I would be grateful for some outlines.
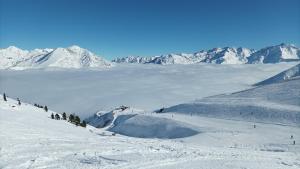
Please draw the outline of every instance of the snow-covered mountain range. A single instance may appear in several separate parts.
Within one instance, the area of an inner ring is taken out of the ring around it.
[[[20,70],[34,68],[46,68],[50,67],[63,68],[106,68],[112,66],[112,62],[121,63],[159,64],[165,65],[168,64],[190,64],[203,63],[226,64],[246,64],[269,63],[275,63],[291,61],[300,61],[300,49],[293,45],[289,45],[282,43],[282,44],[261,49],[257,51],[250,49],[240,47],[238,48],[229,47],[219,48],[214,48],[206,51],[204,50],[190,54],[183,53],[177,54],[170,54],[150,57],[130,56],[122,58],[116,58],[111,62],[104,59],[89,51],[78,46],[72,46],[67,48],[45,49],[36,49],[29,51],[20,49],[14,46],[9,47],[4,49],[0,49],[0,69],[11,69]]]
[[[0,69],[18,69],[41,68],[51,67],[66,68],[102,68],[111,67],[112,63],[96,55],[89,51],[78,46],[72,46],[67,48],[45,49],[35,49],[30,51],[26,50],[23,50],[13,46],[11,46],[5,49],[0,49]]]
[[[170,54],[158,56],[148,57],[144,57],[136,56],[138,57],[131,56],[123,58],[118,58],[113,60],[113,62],[122,63],[139,63],[146,64],[150,63],[157,64],[187,64],[204,63],[227,64],[245,64],[268,63],[274,63],[290,61],[300,61],[300,49],[293,45],[289,45],[282,43],[282,44],[274,46],[267,47],[256,51],[252,49],[242,48],[243,47],[235,48],[232,47],[216,48],[207,51],[203,50],[192,54],[187,54],[183,53],[179,54]]]

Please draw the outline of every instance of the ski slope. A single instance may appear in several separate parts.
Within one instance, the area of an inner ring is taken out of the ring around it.
[[[9,99],[6,103],[0,98],[0,168],[6,169],[27,168],[43,168],[52,169],[65,168],[73,168],[75,169],[86,168],[94,169],[99,168],[131,168],[154,168],[188,168],[192,169],[201,168],[214,168],[235,169],[239,168],[258,169],[267,169],[271,168],[276,169],[298,169],[300,166],[300,161],[299,157],[300,147],[299,127],[288,126],[260,123],[256,123],[257,127],[253,128],[252,122],[226,120],[185,115],[175,114],[156,114],[144,112],[144,116],[150,116],[148,123],[154,119],[158,119],[174,120],[194,126],[194,130],[201,131],[197,134],[190,137],[175,139],[152,139],[137,138],[124,136],[117,134],[114,137],[111,132],[105,129],[97,129],[91,126],[87,126],[87,128],[78,127],[63,120],[53,120],[49,118],[52,111],[46,112],[42,109],[30,105],[22,102],[20,107],[15,100]],[[291,144],[293,140],[296,140],[296,145]],[[138,115],[142,112],[134,112]],[[294,138],[290,139],[291,134]]]

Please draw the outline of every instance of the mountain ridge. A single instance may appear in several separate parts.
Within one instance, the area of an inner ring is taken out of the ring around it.
[[[90,68],[108,68],[114,65],[112,63],[125,63],[148,64],[158,64],[162,65],[175,64],[196,64],[201,63],[224,64],[255,64],[276,63],[294,61],[300,61],[300,49],[293,45],[281,43],[282,44],[267,47],[257,50],[240,47],[237,48],[233,47],[215,48],[207,50],[200,50],[199,52],[191,53],[182,53],[176,54],[174,53],[156,56],[146,57],[136,56],[132,56],[117,58],[109,61],[93,53],[88,50],[75,45],[65,48],[59,47],[54,49],[48,48],[43,49],[23,50],[14,46],[10,46],[4,49],[0,49],[0,69],[10,69],[19,70],[35,68],[62,68],[66,69],[73,68],[71,69]]]
[[[291,61],[300,61],[300,49],[293,45],[282,43],[281,44],[267,47],[257,50],[240,47],[237,48],[233,47],[215,48],[207,50],[203,50],[190,54],[183,53],[175,54],[159,55],[161,56],[143,57],[138,56],[136,57],[133,56],[117,58],[111,62],[122,63],[137,63],[150,64],[148,63],[157,64],[163,64],[161,65],[170,64],[188,64],[203,63],[226,64],[246,64],[269,63],[275,63]]]
[[[30,51],[20,49],[14,46],[11,46],[5,49],[0,49],[0,55],[1,59],[0,64],[0,69],[13,69],[20,70],[34,68],[46,68],[50,67],[57,68],[71,68],[75,69],[84,68],[107,68],[112,66],[111,62],[85,49],[75,45],[65,48],[61,48],[61,47],[54,49],[47,48],[43,49],[34,49]]]

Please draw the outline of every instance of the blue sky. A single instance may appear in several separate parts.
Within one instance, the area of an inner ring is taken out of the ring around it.
[[[294,0],[0,0],[0,48],[5,48],[12,45],[25,49],[66,47],[75,44],[90,50],[109,59],[119,56],[136,55],[146,56],[182,52],[193,52],[204,49],[209,49],[214,47],[239,46],[257,49],[267,46],[278,44],[282,42],[300,45],[300,0]]]

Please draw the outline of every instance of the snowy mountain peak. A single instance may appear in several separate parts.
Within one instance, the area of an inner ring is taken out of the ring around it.
[[[202,50],[198,52],[191,54],[182,53],[178,54],[170,54],[152,57],[132,57],[118,58],[113,60],[113,62],[122,63],[141,63],[145,64],[149,63],[160,64],[190,64],[201,63],[201,62],[205,63],[226,64],[240,64],[251,63],[249,64],[258,63],[275,63],[289,61],[296,61],[300,60],[300,53],[299,49],[293,45],[286,44],[282,42],[281,44],[274,46],[264,48],[257,51],[241,47],[235,48],[234,47],[214,48],[207,50]]]
[[[14,69],[19,70],[33,68],[44,68],[48,67],[67,68],[106,68],[111,66],[112,64],[108,61],[100,57],[85,49],[79,47],[79,46],[74,45],[67,48],[63,48],[49,49],[50,48],[42,49],[35,49],[31,51],[24,51],[16,47],[11,46],[10,48],[0,50],[0,56],[2,59],[0,62],[0,69]]]
[[[214,48],[207,51],[203,50],[200,51],[192,54],[184,53],[175,54],[173,53],[165,55],[149,57],[139,57],[133,58],[135,57],[118,58],[114,60],[113,61],[113,62],[122,63],[142,63],[167,64],[191,64],[203,62],[206,63],[229,64],[241,64],[246,63],[247,59],[247,57],[254,51],[249,49],[243,48],[238,48],[226,47],[224,48]]]
[[[5,52],[7,54],[13,54],[20,55],[28,53],[28,51],[27,50],[23,50],[14,46],[9,46],[9,47],[5,49],[4,47],[4,49],[0,49],[1,52]]]
[[[222,48],[218,47],[216,48],[214,48],[207,51],[209,52],[218,52],[222,50]]]
[[[76,45],[71,45],[73,46],[68,47],[68,49],[75,50],[81,50],[82,48]]]
[[[90,52],[86,49],[82,48],[81,47],[76,45],[73,45],[65,49],[73,52],[75,52],[79,53],[85,51]]]
[[[248,63],[252,64],[255,63],[275,63],[289,61],[299,61],[300,59],[300,49],[294,46],[295,45],[284,44],[286,43],[281,43],[281,44],[264,48],[252,54],[248,59]]]
[[[7,50],[12,51],[23,51],[23,50],[14,46],[8,46],[10,47],[6,48]]]
[[[45,53],[49,53],[53,51],[54,49],[49,48],[41,49],[37,48],[33,50],[30,52],[34,52]]]
[[[295,46],[291,44],[281,43],[282,44],[278,45],[284,47]]]

